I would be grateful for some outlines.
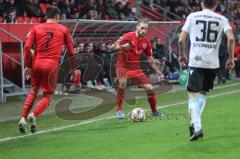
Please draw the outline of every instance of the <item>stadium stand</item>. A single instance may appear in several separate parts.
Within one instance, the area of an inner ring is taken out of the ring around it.
[[[18,1],[12,0],[18,8],[15,8],[6,1],[0,1],[0,23],[7,23],[7,13],[14,11],[16,15],[15,20],[9,23],[24,23],[26,24],[24,28],[20,25],[17,30],[13,27],[18,24],[1,25],[0,26],[17,37],[21,39],[24,44],[26,34],[30,27],[36,23],[43,22],[47,6],[52,5],[58,6],[62,12],[61,19],[65,21],[71,19],[102,20],[100,19],[109,20],[137,20],[136,5],[136,1],[132,0],[127,1],[121,0],[91,0],[87,1],[79,0],[65,0],[57,1],[35,0],[30,2],[29,0]],[[194,11],[200,10],[200,3],[196,0],[165,0],[161,1],[157,0],[147,1],[149,0],[143,0],[143,4],[140,8],[140,13],[143,17],[147,17],[152,20],[163,21],[181,20],[183,22],[188,14]],[[83,24],[78,26],[75,31],[73,30],[74,26],[77,21],[72,22],[63,24],[73,29],[72,30],[75,34],[74,39],[77,45],[83,41],[85,46],[90,41],[92,41],[94,46],[93,51],[95,53],[99,51],[99,46],[103,44],[104,41],[112,40],[114,36],[120,36],[119,31],[124,34],[124,30],[129,32],[129,26],[116,24],[112,25],[98,25],[94,24],[88,25]],[[155,26],[155,28],[149,30],[149,34],[153,43],[156,43],[156,38],[160,37],[164,46],[167,57],[175,60],[175,63],[169,64],[173,71],[178,67],[176,62],[177,54],[177,35],[175,31],[180,28],[167,24],[163,26]],[[238,26],[239,22],[240,6],[240,2],[231,2],[221,1],[217,11],[221,14],[223,14],[231,20],[232,19],[231,23],[235,31],[239,31],[240,30]],[[19,43],[17,44],[10,37],[0,34],[5,41],[3,44],[3,51],[12,56],[17,60],[20,60],[19,47]],[[8,58],[4,57],[5,59],[3,64],[9,65],[12,69],[16,69],[17,65]],[[6,45],[11,46],[18,47],[18,51],[6,50]],[[174,30],[174,34],[170,34],[172,30]],[[169,42],[169,37],[175,37],[170,40]],[[6,39],[8,39],[9,44],[6,43]],[[172,56],[168,56],[171,51]],[[21,85],[21,81],[16,82]],[[75,50],[79,49],[76,45]],[[21,71],[18,67],[18,71],[21,72]],[[235,35],[238,37],[238,33]]]
[[[34,17],[33,16],[30,20],[31,23],[40,23],[41,22],[40,18]]]
[[[12,0],[11,3],[7,1],[0,1],[0,14],[5,20],[6,14],[10,9],[16,11],[16,16],[19,17],[25,17],[25,13],[29,18],[36,17],[44,18],[46,11],[47,6],[52,5],[58,6],[61,11],[61,14],[65,14],[67,19],[115,19],[115,20],[119,19],[123,19],[134,20],[135,14],[134,10],[134,5],[135,5],[134,1],[124,2],[115,1],[107,0],[109,1],[103,0],[76,1],[72,0],[56,1],[35,0],[31,1],[32,0],[26,0],[20,1]],[[94,16],[89,16],[90,12],[94,12]],[[20,18],[20,24],[23,20]],[[16,5],[18,7],[12,7]],[[13,3],[14,5],[10,4]]]

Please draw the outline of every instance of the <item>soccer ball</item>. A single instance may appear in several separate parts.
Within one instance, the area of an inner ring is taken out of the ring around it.
[[[146,111],[144,109],[140,108],[134,108],[130,114],[130,119],[135,122],[141,121],[139,122],[141,122],[145,120],[146,120]]]

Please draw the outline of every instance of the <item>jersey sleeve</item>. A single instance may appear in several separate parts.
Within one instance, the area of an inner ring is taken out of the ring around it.
[[[224,21],[224,25],[223,30],[225,34],[228,30],[232,30],[232,28],[230,24],[228,19],[225,18]]]
[[[240,56],[240,47],[235,47],[234,52],[234,56],[235,58],[239,58]]]
[[[128,35],[129,34],[125,34],[121,36],[115,43],[121,45],[125,43],[125,41],[128,41],[129,40]]]
[[[66,29],[66,32],[64,40],[65,41],[65,45],[68,51],[69,57],[70,58],[69,61],[70,68],[73,69],[76,67],[76,56],[74,55],[73,40],[68,29]]]
[[[153,56],[152,46],[150,41],[151,40],[147,39],[147,43],[146,54],[148,56]]]
[[[184,31],[188,33],[190,32],[191,18],[191,13],[187,18],[183,27],[182,26],[182,31]]]
[[[25,43],[24,50],[25,54],[24,55],[25,67],[31,68],[32,66],[32,56],[33,56],[31,52],[32,45],[35,43],[36,36],[36,32],[33,26],[27,35],[27,38]]]
[[[73,40],[68,29],[66,29],[65,40],[65,46],[67,47],[69,55],[72,56],[74,55]]]

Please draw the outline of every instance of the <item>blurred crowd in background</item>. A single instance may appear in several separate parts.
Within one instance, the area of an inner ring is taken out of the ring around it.
[[[124,0],[0,0],[0,22],[5,23],[37,23],[44,22],[46,9],[49,5],[57,6],[61,12],[61,20],[70,19],[108,20],[137,20],[136,1]],[[77,84],[78,86],[85,85],[90,88],[106,89],[110,92],[114,91],[113,82],[111,78],[112,74],[112,62],[116,53],[110,50],[111,43],[100,43],[96,44],[92,42],[83,43],[82,41],[75,44],[75,51],[81,64],[82,61],[90,61],[90,68],[98,66],[99,63],[103,62],[103,68],[94,80],[94,75],[91,76],[92,71],[91,70],[88,77],[81,77],[81,82]],[[144,5],[157,11],[159,7],[161,7],[176,15],[170,18],[181,18],[185,19],[190,13],[201,10],[200,0],[142,0],[143,4]],[[154,56],[165,75],[173,74],[179,70],[178,59],[178,53],[173,51],[170,54],[168,47],[165,42],[161,40],[161,37],[151,37],[154,55]],[[226,16],[231,21],[237,25],[240,21],[240,0],[220,0],[216,11],[221,14]],[[236,65],[235,69],[236,74],[236,78],[240,78],[240,47],[238,44],[235,49],[235,59]],[[219,69],[218,78],[218,83],[225,83],[227,79],[231,78],[227,71],[225,70],[223,64],[223,67]],[[223,39],[221,47],[221,51],[220,55],[224,62],[226,62],[227,52],[226,45]],[[236,39],[239,40],[238,36],[240,31],[239,27],[236,28]],[[81,72],[81,76],[83,76],[83,71],[86,69],[84,65],[79,68]],[[70,86],[66,85],[66,90],[70,90]],[[102,61],[97,58],[101,57]]]
[[[154,8],[154,4],[156,4],[179,16],[183,18],[185,18],[192,12],[200,11],[201,9],[201,0],[144,0],[144,4],[152,8]],[[216,9],[217,12],[226,16],[228,19],[233,20],[240,20],[240,1],[238,0],[219,0],[219,4],[217,8]]]
[[[22,19],[28,23],[28,19],[34,18],[40,21],[33,21],[36,22],[41,22],[40,18],[44,19],[46,11],[46,9],[49,5],[53,5],[58,7],[61,11],[61,19],[87,19],[96,20],[101,19],[110,20],[135,20],[135,14],[136,10],[133,8],[129,2],[120,1],[104,0],[0,0],[0,14],[1,20],[0,22],[9,23],[23,22]]]

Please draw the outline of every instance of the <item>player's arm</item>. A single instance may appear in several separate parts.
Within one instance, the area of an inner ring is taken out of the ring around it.
[[[235,40],[234,35],[232,30],[228,30],[226,33],[227,39],[227,45],[228,49],[229,57],[228,61],[226,65],[226,68],[231,71],[233,69],[234,65],[234,56]]]
[[[186,20],[182,28],[182,32],[180,34],[178,42],[179,52],[179,61],[180,67],[185,67],[187,65],[187,61],[186,46],[186,40],[190,31],[191,25],[191,20],[192,14],[190,14],[186,19]]]
[[[131,47],[131,41],[127,39],[127,37],[125,33],[123,36],[122,36],[116,41],[111,45],[111,50],[113,51],[117,51],[123,49],[127,49]]]
[[[32,55],[33,57],[31,49],[35,41],[36,35],[35,29],[33,27],[28,34],[27,37],[24,48],[24,62],[25,68],[24,73],[26,78],[29,79],[31,76],[32,60]]]
[[[163,76],[163,75],[158,66],[155,59],[154,60],[153,56],[147,56],[147,61],[151,68],[155,70],[155,71],[159,76]]]
[[[186,66],[187,62],[187,56],[185,51],[186,49],[186,40],[188,36],[188,33],[184,31],[182,31],[179,37],[178,43],[179,51],[179,64],[184,67]]]
[[[25,63],[25,67],[30,68],[32,67],[32,54],[31,49],[33,45],[33,44],[35,41],[35,30],[33,27],[28,34],[27,37],[24,48],[25,55],[24,57]]]
[[[154,69],[157,74],[158,74],[162,79],[163,75],[158,66],[155,59],[153,57],[153,53],[151,44],[149,40],[147,40],[147,45],[146,52],[145,52],[147,56],[147,61],[151,68]]]
[[[76,57],[74,52],[73,41],[73,40],[68,29],[66,31],[65,41],[65,45],[67,49],[69,57],[69,59],[70,61],[69,60],[70,68],[73,70],[76,66]]]
[[[67,49],[69,57],[69,61],[68,62],[70,66],[70,73],[71,71],[74,79],[76,75],[77,76],[79,70],[76,70],[76,67],[77,59],[74,52],[73,41],[73,40],[68,29],[66,31],[65,41],[65,45]]]

